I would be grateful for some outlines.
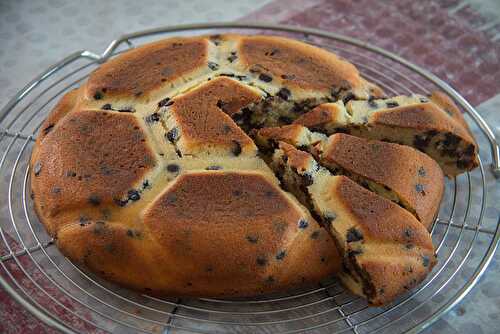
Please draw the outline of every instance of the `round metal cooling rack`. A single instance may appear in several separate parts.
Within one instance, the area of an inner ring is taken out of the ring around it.
[[[389,52],[354,39],[317,30],[278,25],[218,23],[167,27],[125,35],[112,42],[102,55],[83,50],[75,52],[51,67],[21,90],[0,112],[0,182],[3,190],[0,197],[0,285],[20,304],[48,325],[64,332],[227,333],[317,333],[418,332],[427,327],[464,298],[487,268],[496,249],[500,233],[498,220],[488,220],[484,215],[488,194],[500,183],[493,175],[500,176],[499,147],[489,127],[469,103],[453,89],[437,77]],[[122,289],[83,271],[61,255],[39,222],[34,212],[28,188],[29,180],[28,163],[35,136],[41,123],[56,102],[65,92],[81,83],[101,63],[128,49],[162,36],[228,32],[278,34],[302,40],[334,52],[354,63],[365,77],[381,86],[389,94],[427,93],[436,89],[446,92],[465,112],[481,148],[480,168],[446,182],[446,189],[438,219],[432,230],[433,240],[437,248],[439,262],[427,279],[418,287],[392,304],[382,308],[369,308],[363,300],[348,293],[334,280],[322,282],[315,289],[251,300],[181,299],[160,299]]]

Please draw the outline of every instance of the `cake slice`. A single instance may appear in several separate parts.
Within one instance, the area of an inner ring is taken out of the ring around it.
[[[355,294],[365,297],[370,305],[382,305],[388,303],[418,284],[426,277],[437,261],[430,234],[416,218],[406,210],[386,199],[362,187],[345,176],[334,176],[326,168],[319,166],[311,155],[285,143],[280,144],[274,155],[272,167],[276,170],[285,188],[296,194],[301,193],[298,197],[310,208],[334,238],[343,258],[343,270],[339,276],[344,285]]]
[[[444,94],[435,91],[429,98],[421,95],[399,96],[387,99],[351,100],[345,105],[341,102],[323,104],[298,118],[294,123],[303,125],[309,128],[329,135],[338,132],[343,132],[370,139],[374,139],[411,146],[428,154],[437,161],[447,176],[453,177],[459,174],[473,169],[478,166],[478,147],[470,133],[465,121],[462,115],[454,103]]]
[[[280,141],[287,143],[301,150],[307,151],[315,157],[321,165],[327,167],[333,175],[345,175],[362,186],[392,201],[410,211],[426,228],[430,229],[437,215],[444,188],[444,183],[442,170],[436,162],[425,154],[413,148],[407,146],[375,140],[369,140],[341,133],[334,134],[328,138],[320,133],[313,132],[303,126],[296,124],[286,126],[260,129],[256,134],[256,143],[267,151],[277,148]]]

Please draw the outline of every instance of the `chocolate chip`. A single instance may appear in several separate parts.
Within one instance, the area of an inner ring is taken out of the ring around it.
[[[323,255],[321,258],[320,256],[320,260],[322,263],[326,262],[326,259]]]
[[[258,79],[264,82],[268,83],[272,81],[272,77],[266,74],[263,73],[259,74],[259,75]]]
[[[468,156],[472,156],[474,154],[475,150],[475,146],[473,144],[469,144],[466,149],[465,149],[463,153],[464,153],[464,155]]]
[[[51,124],[49,125],[45,128],[43,130],[43,134],[46,135],[54,128],[54,124]]]
[[[224,111],[225,111],[224,108],[224,107],[226,104],[224,101],[220,100],[218,100],[216,104],[217,107]]]
[[[426,195],[425,194],[424,186],[421,184],[417,184],[415,185],[415,189],[418,193],[422,193],[422,195]]]
[[[328,212],[323,215],[323,222],[328,226],[330,226],[337,217],[335,213],[333,212]]]
[[[39,161],[35,163],[34,168],[34,174],[35,176],[39,176],[41,171],[42,167],[41,163]]]
[[[246,238],[248,242],[256,244],[254,243],[257,243],[259,238],[257,237],[259,236],[247,235]]]
[[[278,91],[277,96],[278,96],[282,99],[286,101],[287,100],[288,100],[291,95],[291,94],[290,90],[284,87]]]
[[[119,206],[123,207],[128,203],[128,199],[124,200],[118,198],[114,198],[113,200],[115,204],[117,204]]]
[[[291,80],[295,79],[296,76],[293,74],[285,74],[281,75],[281,78],[285,80]]]
[[[61,192],[61,188],[57,187],[53,187],[52,189],[52,193],[57,194]]]
[[[136,110],[132,107],[130,106],[126,106],[121,108],[117,111],[121,112],[134,113],[135,111]]]
[[[287,116],[281,115],[280,117],[279,115],[278,121],[283,124],[289,124],[293,122],[292,118],[291,118]]]
[[[404,230],[404,236],[409,239],[411,239],[413,236],[413,231],[410,229],[408,228]]]
[[[231,63],[237,59],[238,58],[237,55],[236,51],[232,51],[230,55],[227,59],[230,63]]]
[[[378,108],[378,105],[373,96],[370,96],[368,100],[368,104],[370,107],[370,108],[374,109]]]
[[[275,281],[274,277],[272,276],[268,276],[266,280],[266,283],[274,283]]]
[[[286,251],[283,250],[281,251],[276,255],[276,259],[279,260],[283,260],[286,255]]]
[[[210,165],[212,166],[208,166],[204,169],[209,170],[221,170],[222,168],[221,166],[215,165]]]
[[[315,231],[310,235],[311,239],[317,239],[319,237],[320,233],[319,231]]]
[[[141,233],[141,232],[136,230],[128,229],[126,233],[128,237],[135,238],[140,238],[142,234]]]
[[[99,196],[94,194],[92,195],[88,198],[89,203],[95,206],[99,206],[101,204],[101,200]]]
[[[205,270],[207,272],[213,272],[213,267],[210,265],[206,267]]]
[[[350,92],[346,94],[342,99],[343,103],[346,104],[351,100],[355,98],[354,94]]]
[[[171,143],[175,143],[177,141],[178,137],[178,129],[175,127],[174,127],[166,133],[166,137]]]
[[[422,263],[424,267],[428,267],[430,263],[430,260],[428,256],[422,256]]]
[[[264,257],[259,257],[261,256],[257,257],[256,262],[259,266],[265,266],[267,263],[267,259]]]
[[[363,235],[360,231],[353,227],[347,231],[346,237],[346,241],[349,243],[352,242],[356,242],[362,240],[363,240]]]
[[[418,149],[420,150],[424,150],[428,147],[430,143],[432,138],[429,137],[425,135],[419,134],[414,137],[413,145]]]
[[[420,97],[419,100],[421,103],[426,103],[430,101],[425,97]]]
[[[87,225],[90,224],[90,219],[88,217],[84,216],[80,216],[79,221],[79,225],[82,226],[82,227]]]
[[[128,199],[132,201],[136,201],[140,199],[140,193],[136,190],[129,190],[128,193]]]
[[[419,176],[423,177],[426,176],[426,172],[424,168],[425,167],[419,167],[418,172]]]
[[[311,174],[307,173],[306,173],[302,175],[301,176],[304,187],[305,185],[306,187],[312,185],[314,182],[314,180]]]
[[[215,71],[219,69],[219,64],[218,64],[214,62],[209,61],[208,63],[208,67],[213,71]]]
[[[239,156],[241,154],[242,150],[241,144],[238,141],[234,140],[232,142],[232,146],[231,151],[235,156]]]
[[[177,196],[174,194],[171,193],[167,195],[166,202],[168,204],[172,204],[176,202],[177,200]]]
[[[300,219],[298,223],[298,227],[301,229],[306,229],[309,225],[307,221],[308,220],[302,219]]]
[[[395,101],[387,101],[386,104],[387,108],[392,108],[397,107],[400,105]]]
[[[179,165],[175,164],[168,164],[166,168],[168,172],[175,173],[177,173],[180,169]]]
[[[160,121],[160,116],[159,114],[155,112],[156,113],[154,113],[150,115],[145,118],[146,122],[151,123]]]
[[[167,97],[167,98],[161,100],[158,104],[159,107],[167,107],[172,105],[173,103],[174,105],[174,101]]]
[[[106,104],[105,104],[100,108],[103,110],[112,110],[112,105],[108,103]]]
[[[408,250],[414,248],[414,245],[410,243],[406,244],[405,246]]]
[[[443,142],[445,146],[453,148],[456,148],[461,140],[459,137],[451,133],[445,133],[445,138]]]
[[[97,90],[94,94],[93,98],[96,100],[99,100],[103,98],[104,96],[102,92],[98,91]]]

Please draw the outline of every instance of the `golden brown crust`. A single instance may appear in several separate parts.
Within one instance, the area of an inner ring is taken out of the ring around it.
[[[54,235],[58,228],[50,223],[58,214],[84,207],[105,207],[123,199],[130,190],[134,190],[135,183],[141,181],[146,172],[155,166],[156,162],[145,135],[136,119],[130,115],[91,110],[75,111],[63,118],[51,132],[47,134],[43,141],[43,145],[39,145],[33,155],[31,165],[32,188],[36,198],[35,203],[41,216],[47,219],[45,223]]]
[[[329,103],[327,104],[322,104],[318,106],[309,112],[302,115],[294,121],[294,124],[298,124],[313,129],[320,129],[326,126],[330,123],[335,121],[343,116],[343,111],[338,109],[335,104]]]
[[[473,140],[472,135],[466,121],[465,120],[462,113],[458,108],[454,102],[447,95],[439,91],[435,91],[431,93],[430,100],[441,108],[456,121],[466,129],[471,136]]]
[[[363,230],[370,239],[387,242],[394,242],[405,244],[409,241],[408,233],[411,235],[411,241],[414,245],[428,249],[433,249],[432,241],[426,229],[407,211],[392,202],[381,197],[360,186],[345,176],[338,176],[336,180],[335,187],[331,188],[332,194],[332,198],[336,198],[340,202],[344,208]]]
[[[180,132],[179,147],[182,154],[195,154],[209,151],[214,147],[230,152],[236,150],[243,154],[256,154],[256,148],[252,140],[234,122],[229,115],[249,104],[260,100],[261,96],[254,91],[234,80],[224,77],[219,77],[173,100],[173,105],[169,106],[168,116],[173,118]]]
[[[358,71],[353,65],[326,51],[294,40],[271,36],[245,36],[238,42],[238,50],[242,59],[241,60],[248,70],[266,74],[286,86],[296,87],[303,90],[330,91],[334,94],[340,91],[351,91],[359,98],[368,98],[368,95],[381,93],[379,88],[369,84],[361,78]]]
[[[376,182],[387,190],[393,191],[414,212],[424,225],[429,229],[433,223],[439,209],[444,187],[443,174],[438,164],[425,154],[406,146],[378,141],[373,141],[339,133],[331,136],[323,149],[320,160],[322,164],[335,169],[339,167],[349,175],[357,176],[367,180]]]
[[[208,48],[208,40],[198,37],[185,37],[181,38],[171,38],[153,43],[128,51],[122,55],[108,61],[92,73],[86,85],[85,94],[88,99],[100,100],[110,97],[122,96],[139,98],[147,96],[150,92],[181,78],[199,68],[207,66]]]

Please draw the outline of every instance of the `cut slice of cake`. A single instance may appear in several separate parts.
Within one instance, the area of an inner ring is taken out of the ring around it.
[[[285,188],[295,193],[302,193],[301,197],[335,239],[343,258],[343,272],[339,275],[344,285],[354,293],[364,297],[373,305],[382,305],[390,302],[422,281],[437,262],[430,234],[416,218],[406,210],[386,199],[362,187],[345,176],[334,176],[326,168],[319,166],[312,156],[285,143],[280,143],[279,148],[274,154],[272,167],[276,170]]]

